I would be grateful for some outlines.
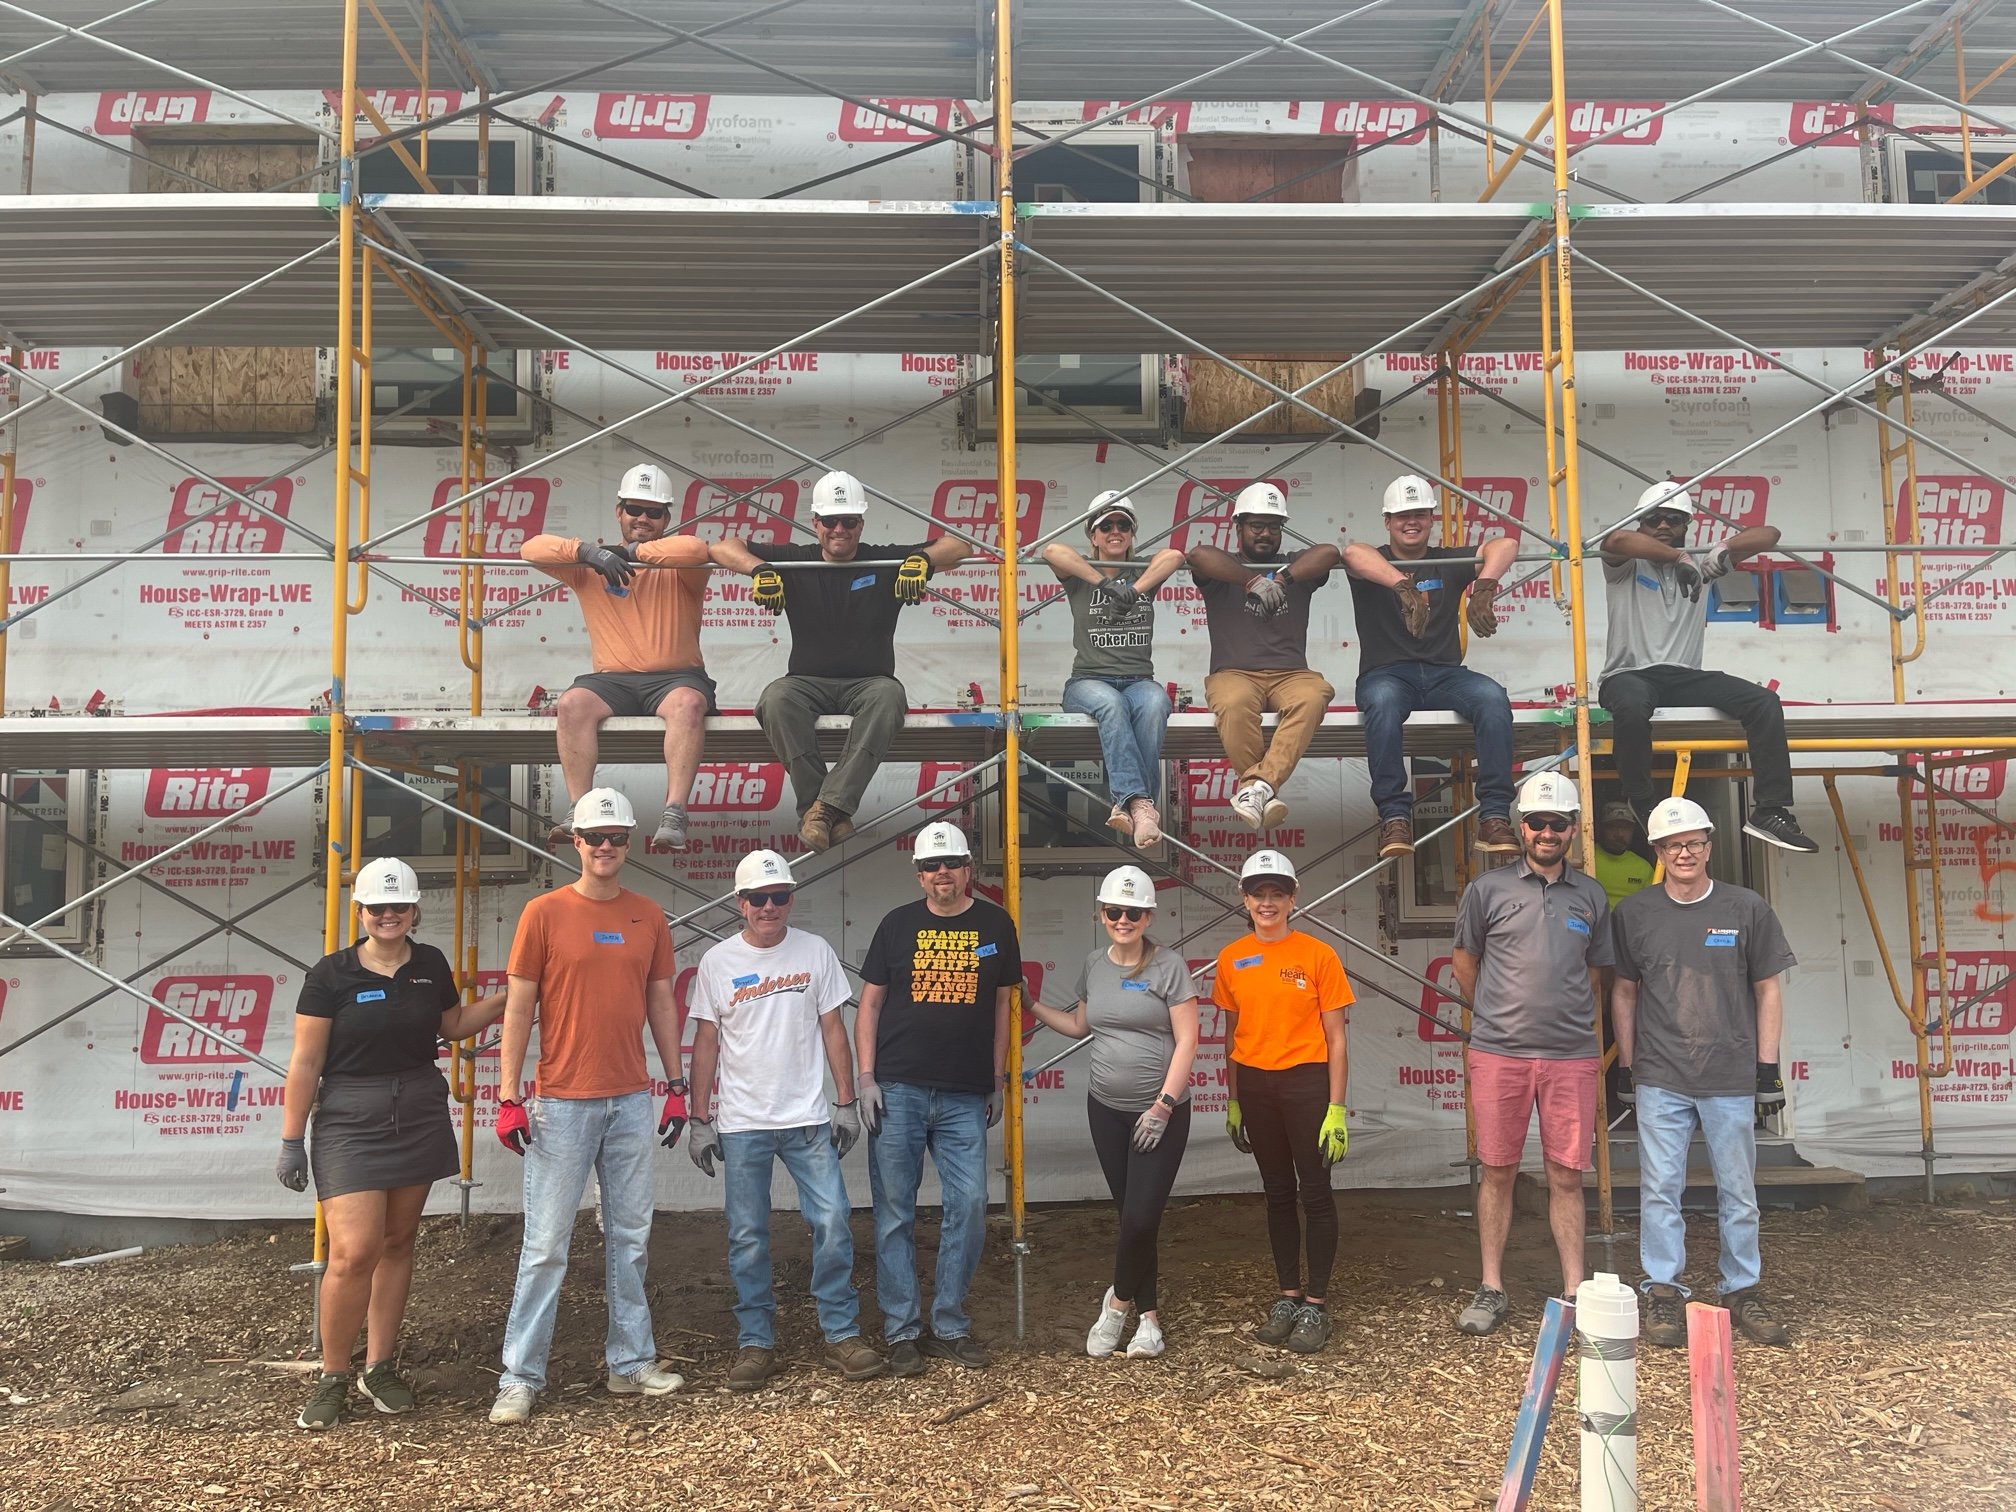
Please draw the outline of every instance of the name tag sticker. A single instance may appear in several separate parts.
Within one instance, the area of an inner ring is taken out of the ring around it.
[[[1738,942],[1738,931],[1731,929],[1712,929],[1707,932],[1704,942],[1704,947],[1717,948],[1735,948]]]
[[[994,943],[989,943],[975,948],[976,957],[984,958],[993,956],[997,954],[998,946]]]
[[[1249,967],[1260,964],[1264,958],[1260,954],[1248,957],[1236,959],[1233,964],[1236,969]]]
[[[876,580],[873,573],[856,577],[850,584],[850,591],[859,591],[873,586]]]
[[[593,932],[593,942],[599,944],[613,944],[620,945],[624,943],[624,935],[619,931],[604,931],[598,930]]]
[[[1149,991],[1149,985],[1145,980],[1132,978],[1121,978],[1121,985],[1124,991],[1145,992]]]
[[[359,1003],[382,1001],[387,998],[386,990],[378,990],[360,991],[356,996],[355,1001]]]
[[[1662,590],[1658,580],[1643,573],[1639,573],[1636,577],[1637,586],[1649,590],[1657,592]]]
[[[1440,589],[1443,585],[1443,580],[1439,578],[1428,578],[1417,581],[1415,585],[1417,590],[1423,593]]]
[[[604,591],[609,595],[621,598],[626,598],[630,595],[628,588],[612,584],[605,584]]]
[[[738,989],[756,985],[760,979],[760,974],[751,973],[736,977],[731,980],[731,985]]]
[[[1569,930],[1585,936],[1590,936],[1592,932],[1590,922],[1578,917],[1570,917],[1565,919],[1566,926]]]

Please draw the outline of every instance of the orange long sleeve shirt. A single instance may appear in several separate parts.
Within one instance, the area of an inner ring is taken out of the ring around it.
[[[531,566],[569,586],[581,610],[590,641],[593,672],[665,672],[703,667],[699,640],[703,606],[709,578],[708,545],[691,535],[668,536],[636,547],[638,559],[653,568],[637,572],[627,589],[612,589],[598,572],[577,563],[580,539],[541,534],[523,543],[520,557]]]

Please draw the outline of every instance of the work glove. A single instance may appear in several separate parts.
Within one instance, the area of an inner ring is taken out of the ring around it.
[[[695,1119],[690,1122],[691,1137],[688,1142],[689,1155],[695,1166],[711,1179],[716,1175],[715,1162],[725,1159],[722,1140],[713,1119]]]
[[[1690,558],[1684,558],[1672,564],[1679,592],[1691,602],[1698,602],[1701,596],[1705,579],[1702,569]]]
[[[1260,574],[1249,580],[1246,586],[1246,608],[1249,613],[1262,618],[1272,617],[1285,612],[1289,605],[1288,589],[1278,578],[1270,574]]]
[[[999,1124],[1003,1116],[1005,1108],[1005,1077],[997,1081],[994,1088],[988,1095],[985,1109],[986,1117],[986,1128],[991,1129]]]
[[[1116,609],[1123,612],[1131,611],[1140,601],[1141,595],[1133,582],[1117,577],[1106,580],[1103,585],[1106,601]]]
[[[675,1149],[687,1124],[687,1081],[683,1077],[670,1083],[668,1094],[658,1126],[658,1132],[663,1146],[668,1149]]]
[[[499,1141],[515,1154],[523,1156],[533,1139],[522,1101],[505,1100],[500,1102],[496,1123],[496,1133]]]
[[[843,1159],[860,1140],[861,1130],[858,1101],[853,1103],[834,1104],[830,1138],[837,1155]]]
[[[861,1118],[867,1132],[872,1137],[878,1135],[883,1121],[884,1113],[884,1093],[873,1076],[864,1074],[856,1077],[857,1100]]]
[[[1159,1100],[1137,1118],[1130,1141],[1134,1150],[1145,1153],[1155,1149],[1165,1133],[1173,1110]]]
[[[281,1139],[281,1153],[276,1164],[276,1176],[282,1185],[297,1193],[305,1190],[308,1179],[308,1164],[304,1137],[295,1139]]]
[[[785,606],[785,590],[782,574],[772,567],[763,567],[752,575],[752,599],[759,607],[769,610],[773,615],[781,613]]]
[[[919,602],[924,596],[926,584],[932,572],[930,560],[921,553],[913,553],[904,559],[897,572],[893,586],[895,597],[903,603],[912,604]]]
[[[1348,1150],[1347,1108],[1343,1105],[1329,1104],[1319,1130],[1318,1145],[1325,1167],[1333,1166],[1344,1158]]]
[[[1419,639],[1426,633],[1432,610],[1432,603],[1415,585],[1411,578],[1407,578],[1393,585],[1392,590],[1398,600],[1404,629],[1411,638]]]
[[[1251,1154],[1253,1149],[1251,1142],[1244,1125],[1240,1105],[1237,1099],[1232,1099],[1227,1102],[1226,1113],[1226,1129],[1229,1138],[1236,1148],[1243,1153]]]
[[[1500,580],[1492,578],[1477,578],[1471,587],[1466,607],[1466,620],[1471,631],[1481,637],[1488,638],[1496,634],[1499,626],[1495,608],[1495,599],[1501,588]]]
[[[1697,563],[1704,581],[1711,583],[1727,575],[1735,565],[1726,542],[1713,548]]]
[[[637,569],[634,561],[625,550],[605,545],[590,545],[582,543],[576,561],[602,575],[610,590],[622,590],[627,588]]]
[[[1616,1095],[1620,1105],[1627,1107],[1635,1107],[1636,1101],[1635,1079],[1630,1066],[1619,1066]]]
[[[1760,1114],[1776,1113],[1784,1107],[1786,1100],[1786,1093],[1778,1062],[1757,1062],[1756,1107]]]

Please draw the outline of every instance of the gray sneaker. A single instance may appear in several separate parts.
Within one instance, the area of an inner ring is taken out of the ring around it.
[[[683,852],[688,849],[689,840],[687,811],[684,805],[668,805],[663,811],[657,828],[650,841],[650,847],[656,851]]]
[[[526,1423],[532,1413],[536,1394],[530,1388],[522,1385],[506,1385],[499,1390],[489,1414],[489,1422],[496,1425],[513,1425]]]
[[[1277,1347],[1284,1345],[1295,1327],[1302,1302],[1298,1297],[1281,1296],[1273,1305],[1267,1319],[1256,1332],[1256,1342]]]
[[[1506,1317],[1509,1310],[1509,1300],[1502,1290],[1480,1285],[1468,1306],[1460,1313],[1457,1323],[1460,1332],[1480,1337],[1492,1333]]]
[[[348,1416],[348,1400],[352,1379],[348,1373],[323,1373],[319,1378],[309,1401],[297,1418],[297,1427],[318,1431],[329,1429],[342,1421]]]
[[[1286,1342],[1286,1347],[1294,1353],[1312,1354],[1319,1351],[1327,1344],[1332,1328],[1330,1316],[1325,1308],[1305,1302],[1298,1307],[1294,1326]]]

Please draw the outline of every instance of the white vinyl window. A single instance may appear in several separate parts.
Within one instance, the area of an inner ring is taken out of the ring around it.
[[[87,888],[88,858],[82,846],[88,838],[91,781],[88,772],[24,770],[0,775],[0,791],[8,802],[0,808],[4,821],[4,848],[0,848],[0,896],[4,896],[6,914],[29,925],[62,907]],[[75,949],[90,939],[90,907],[71,911],[39,929],[55,942]],[[35,954],[42,948],[33,941],[22,940],[7,948],[7,954]]]

